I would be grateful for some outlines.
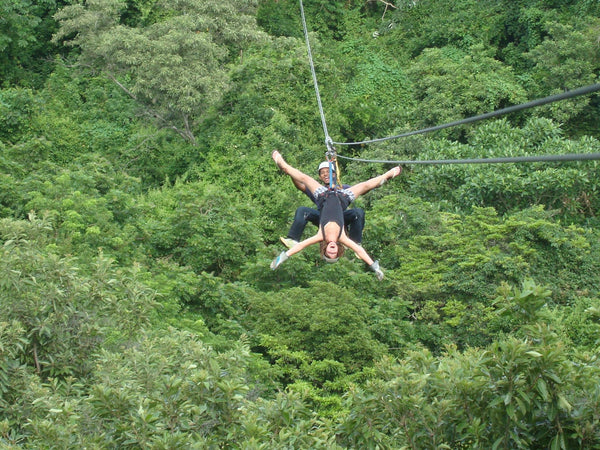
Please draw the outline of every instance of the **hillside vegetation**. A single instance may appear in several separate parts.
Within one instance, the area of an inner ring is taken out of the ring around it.
[[[492,164],[404,164],[402,175],[354,202],[367,212],[363,245],[386,272],[382,282],[350,251],[336,264],[325,264],[312,246],[273,271],[268,265],[279,252],[297,206],[311,205],[270,159],[275,148],[293,165],[313,176],[326,153],[325,137],[314,88],[297,0],[47,0],[3,2],[0,6],[0,442],[2,448],[247,449],[430,449],[600,448],[600,164],[597,160]],[[590,0],[417,0],[304,0],[306,20],[328,133],[337,142],[360,142],[424,129],[600,82],[600,3]],[[392,165],[360,160],[413,161],[600,153],[600,97],[593,93],[441,131],[370,143],[337,147],[343,183],[352,184],[387,171]],[[308,224],[305,238],[317,230]]]

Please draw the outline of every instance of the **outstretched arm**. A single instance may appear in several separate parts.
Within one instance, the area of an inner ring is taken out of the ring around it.
[[[320,229],[317,234],[298,243],[288,250],[282,253],[276,258],[271,263],[270,267],[274,270],[292,255],[298,253],[308,246],[312,245],[321,241],[322,237]]]
[[[358,244],[347,237],[344,232],[340,237],[339,242],[345,245],[355,252],[369,267],[376,274],[377,278],[381,281],[384,277],[383,272],[379,266],[379,261],[373,261],[372,259],[364,249],[363,247]]]
[[[319,228],[319,232],[315,235],[304,240],[296,244],[292,247],[286,252],[288,256],[292,256],[294,254],[298,253],[308,246],[315,244],[323,240],[321,233]]]
[[[364,248],[355,242],[348,238],[344,232],[339,238],[339,242],[349,248],[357,254],[366,264],[370,266],[374,262],[372,259],[364,249]]]
[[[400,166],[397,166],[382,175],[375,177],[363,182],[357,184],[351,187],[350,189],[354,194],[356,198],[384,184],[388,180],[400,175],[402,170]]]

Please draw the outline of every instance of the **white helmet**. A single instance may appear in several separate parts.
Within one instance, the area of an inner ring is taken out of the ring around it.
[[[323,161],[325,162],[320,163],[318,167],[318,172],[320,172],[320,170],[326,168],[330,168],[330,163],[327,161]],[[332,164],[332,171],[335,172],[335,166],[336,165]]]

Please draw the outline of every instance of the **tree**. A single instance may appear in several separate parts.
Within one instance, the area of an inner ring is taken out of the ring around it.
[[[500,340],[483,349],[473,348],[460,352],[452,345],[447,346],[445,355],[435,358],[423,350],[410,352],[399,362],[384,358],[376,367],[376,372],[371,381],[355,389],[346,397],[349,413],[342,419],[338,432],[339,443],[348,448],[593,448],[598,441],[599,430],[595,418],[599,398],[597,386],[598,365],[593,357],[570,353],[554,330],[545,324],[525,327],[526,339],[511,337]],[[524,286],[525,293],[515,289],[515,294],[536,302],[544,290]]]
[[[48,41],[48,36],[54,23],[51,17],[56,8],[56,2],[52,0],[33,1],[29,0],[7,0],[0,3],[0,83],[17,83],[25,86],[29,86],[39,80],[40,73],[48,73],[44,63],[40,63],[39,56],[47,54],[53,47]]]
[[[246,320],[257,333],[274,337],[277,346],[286,346],[294,351],[307,352],[314,360],[334,360],[344,363],[349,370],[354,370],[377,359],[383,352],[383,346],[374,339],[368,327],[371,315],[365,300],[361,299],[353,292],[340,286],[333,291],[330,284],[323,282],[315,282],[308,288],[292,288],[278,294],[254,299]],[[262,338],[267,342],[271,340]]]
[[[86,356],[104,343],[104,337],[112,332],[125,336],[134,335],[148,320],[149,309],[154,305],[154,292],[139,282],[139,270],[133,269],[124,274],[114,267],[114,261],[101,255],[94,261],[87,264],[74,258],[60,255],[52,241],[54,230],[49,222],[31,215],[28,222],[5,219],[0,220],[0,240],[5,243],[0,250],[1,271],[0,284],[0,306],[5,313],[6,320],[18,322],[27,340],[21,343],[20,359],[42,376],[64,377],[74,375],[86,375],[91,369]]]
[[[451,46],[427,49],[415,59],[407,75],[414,80],[416,99],[419,105],[415,112],[416,126],[423,127],[436,125],[491,111],[523,102],[526,98],[525,92],[512,69],[493,58],[483,45],[477,45],[470,48],[469,53]],[[448,132],[455,136],[460,136],[460,129]]]
[[[254,0],[232,1],[181,0],[176,2],[157,1],[156,6],[166,8],[163,16],[152,24],[142,27],[132,27],[121,24],[121,17],[126,11],[126,2],[122,0],[93,0],[83,5],[79,4],[65,7],[56,16],[62,26],[54,37],[55,42],[64,41],[66,45],[78,47],[81,52],[79,64],[103,72],[141,106],[144,114],[154,119],[162,127],[170,128],[192,144],[196,144],[194,129],[196,122],[221,96],[229,84],[228,65],[248,43],[260,40],[265,35],[257,28],[252,12],[255,5]]]
[[[563,219],[575,222],[582,222],[594,218],[600,206],[598,200],[598,165],[592,162],[548,162],[548,163],[445,165],[417,170],[410,181],[412,193],[431,199],[451,201],[455,206],[468,211],[473,205],[492,206],[501,213],[522,209],[534,204],[541,204],[550,209],[557,210]],[[456,159],[545,155],[560,155],[572,153],[596,153],[600,148],[600,143],[594,138],[586,137],[576,140],[566,139],[560,126],[548,119],[532,118],[520,128],[510,126],[506,119],[484,123],[471,132],[466,145],[451,143],[445,140],[431,140],[426,144],[427,149],[419,155],[419,159]]]
[[[567,24],[552,22],[545,25],[548,36],[544,41],[524,55],[534,66],[531,71],[532,79],[535,84],[532,88],[537,97],[563,92],[566,90],[597,83],[600,66],[600,52],[598,48],[598,28],[600,24],[600,19],[591,17],[584,20],[579,19]],[[596,104],[592,101],[590,96],[558,102],[546,106],[541,109],[557,121],[568,124],[571,128],[582,129],[597,129],[598,122]]]
[[[251,203],[240,204],[236,195],[230,194],[215,186],[207,183],[189,183],[177,182],[174,186],[151,192],[140,206],[137,222],[139,229],[139,239],[146,244],[148,251],[152,256],[172,258],[181,265],[189,266],[197,272],[214,272],[225,278],[234,278],[250,255],[254,255],[260,247],[260,235],[254,218],[255,208]]]

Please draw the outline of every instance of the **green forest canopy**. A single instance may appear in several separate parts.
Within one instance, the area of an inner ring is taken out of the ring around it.
[[[367,212],[363,246],[381,263],[386,275],[381,283],[351,253],[335,265],[322,264],[315,249],[307,249],[274,272],[268,268],[298,206],[310,204],[269,159],[275,147],[294,165],[313,175],[326,149],[296,0],[132,0],[50,1],[0,4],[0,265],[0,441],[5,448],[596,448],[600,445],[598,339],[600,328],[599,162],[540,162],[527,164],[406,166],[400,177],[355,202]],[[304,0],[317,78],[330,136],[339,142],[361,141],[429,127],[598,83],[600,6],[589,0],[371,2]],[[599,153],[599,95],[591,94],[429,134],[337,149],[345,157],[383,160],[450,159]],[[352,184],[384,171],[385,165],[342,160],[342,181]]]

